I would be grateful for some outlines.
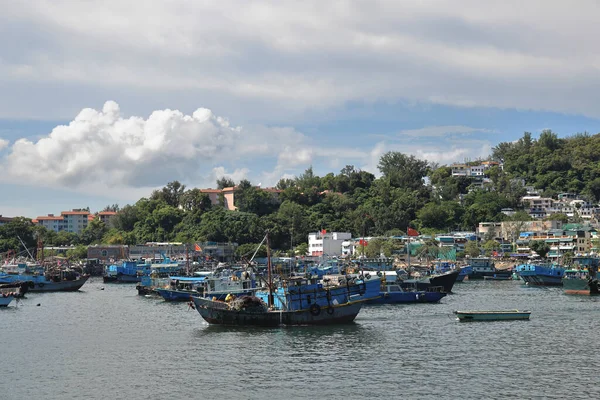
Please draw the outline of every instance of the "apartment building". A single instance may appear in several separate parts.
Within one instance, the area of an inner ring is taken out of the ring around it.
[[[31,222],[33,222],[45,227],[45,228],[56,232],[65,231],[79,234],[87,227],[89,219],[90,212],[86,210],[75,209],[71,211],[62,211],[60,216],[56,216],[53,214],[49,214],[46,216],[39,216]]]
[[[2,214],[0,214],[0,226],[4,225],[8,223],[13,220],[13,218],[7,217],[2,216]]]

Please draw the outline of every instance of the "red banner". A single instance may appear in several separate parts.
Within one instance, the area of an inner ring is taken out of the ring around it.
[[[419,236],[419,232],[418,231],[414,229],[409,227],[407,231],[407,235],[410,236]]]

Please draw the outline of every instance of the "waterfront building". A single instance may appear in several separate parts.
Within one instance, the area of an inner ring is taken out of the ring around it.
[[[87,258],[97,260],[101,263],[106,263],[123,259],[129,259],[129,247],[125,245],[90,245],[87,250]]]
[[[103,223],[108,226],[109,225],[111,220],[116,216],[117,212],[111,211],[103,211],[96,214],[96,215],[99,219]]]
[[[79,234],[87,227],[90,213],[88,210],[74,209],[71,211],[62,211],[60,216],[56,216],[53,214],[49,214],[46,216],[39,216],[31,222],[36,223],[48,229],[56,232],[65,231]]]
[[[322,231],[308,234],[308,243],[309,247],[308,252],[310,256],[338,256],[342,254],[343,243],[351,239],[351,233],[347,232],[327,232],[324,230]]]

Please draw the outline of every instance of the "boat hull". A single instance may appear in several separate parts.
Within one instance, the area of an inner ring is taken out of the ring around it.
[[[0,307],[6,307],[13,301],[15,297],[11,295],[6,297],[1,295],[0,296]]]
[[[65,291],[78,291],[86,282],[89,278],[89,276],[82,276],[81,278],[71,281],[65,281],[55,282],[51,281],[43,282],[36,282],[33,288],[30,289],[31,292],[42,292]]]
[[[424,291],[430,288],[435,287],[441,287],[443,291],[447,293],[451,293],[454,285],[459,275],[460,270],[455,270],[449,272],[434,276],[423,278],[425,279],[412,279],[406,280],[401,283],[401,287],[406,290],[415,289],[418,291]]]
[[[310,325],[326,325],[350,323],[356,318],[364,302],[360,301],[320,308],[318,313],[311,309],[307,309],[292,311],[269,311],[261,312],[241,311],[229,309],[228,304],[224,302],[211,300],[198,297],[191,297],[196,309],[203,319],[210,324],[236,326],[274,327],[285,326]]]
[[[563,279],[563,289],[565,294],[576,295],[600,295],[598,280],[591,280],[587,278],[582,278],[580,279]]]
[[[520,320],[529,320],[531,312],[527,311],[507,310],[509,311],[454,311],[460,321],[466,322],[473,321],[497,321]]]
[[[379,298],[371,299],[366,301],[367,304],[399,304],[422,303],[437,303],[447,294],[443,292],[381,292]]]

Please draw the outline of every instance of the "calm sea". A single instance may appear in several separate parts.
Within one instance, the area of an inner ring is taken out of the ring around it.
[[[97,279],[89,281],[78,293],[31,294],[19,304],[0,310],[0,331],[2,370],[0,374],[0,399],[7,399],[279,399],[437,398],[460,399],[506,398],[594,398],[598,396],[597,342],[600,329],[600,299],[564,295],[560,288],[531,288],[516,282],[466,282],[455,286],[456,293],[433,305],[379,306],[364,307],[354,324],[334,327],[308,327],[273,329],[234,329],[209,326],[185,304],[174,304],[138,296],[133,285],[109,285]],[[514,309],[532,309],[531,321],[458,323],[450,312],[459,309]]]

